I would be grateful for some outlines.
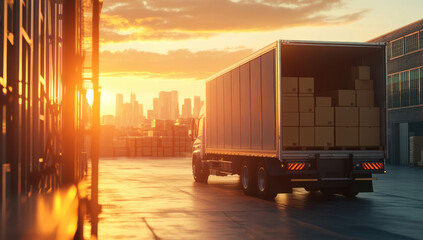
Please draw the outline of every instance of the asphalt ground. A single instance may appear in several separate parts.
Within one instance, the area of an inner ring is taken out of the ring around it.
[[[302,189],[295,189],[292,194],[279,194],[274,201],[268,201],[244,195],[240,188],[238,175],[224,177],[210,176],[208,184],[194,183],[191,172],[191,158],[124,158],[100,160],[99,202],[103,207],[100,215],[98,239],[423,239],[423,169],[395,166],[387,166],[387,174],[374,176],[378,178],[374,183],[374,193],[360,193],[356,198],[350,199],[336,195],[328,197],[318,192],[310,193]]]

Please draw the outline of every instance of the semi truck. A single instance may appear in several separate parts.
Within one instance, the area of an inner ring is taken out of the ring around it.
[[[245,194],[266,199],[273,199],[280,193],[292,193],[293,188],[303,188],[308,191],[320,191],[324,194],[342,194],[348,197],[354,197],[360,192],[373,192],[373,174],[385,174],[385,159],[387,150],[386,137],[386,63],[384,43],[362,43],[278,40],[214,75],[206,80],[206,90],[205,111],[193,124],[193,132],[195,139],[193,144],[192,165],[193,176],[196,182],[207,183],[209,175],[224,176],[236,174],[240,176],[240,184]]]

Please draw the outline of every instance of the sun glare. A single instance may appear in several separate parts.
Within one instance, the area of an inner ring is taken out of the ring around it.
[[[86,95],[86,99],[87,99],[89,105],[92,106],[93,102],[93,96],[94,98],[93,94],[93,90],[91,89],[87,89]]]

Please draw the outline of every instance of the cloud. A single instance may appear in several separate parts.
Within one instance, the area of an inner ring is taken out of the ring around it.
[[[344,0],[177,0],[120,0],[118,1],[104,1],[101,25],[103,41],[118,41],[166,39],[179,40],[193,38],[206,38],[218,33],[231,32],[266,31],[270,31],[298,26],[306,26],[336,24],[344,24],[358,19],[366,12],[362,11],[349,12],[340,16],[334,15],[333,10],[343,9]]]
[[[210,76],[218,71],[223,69],[252,53],[252,50],[248,49],[226,50],[228,51],[218,50],[212,50],[196,52],[192,52],[188,50],[177,50],[168,52],[168,54],[162,54],[133,50],[128,50],[116,52],[105,51],[100,53],[100,70],[103,76],[109,76],[136,75],[150,78],[183,79],[203,79]]]

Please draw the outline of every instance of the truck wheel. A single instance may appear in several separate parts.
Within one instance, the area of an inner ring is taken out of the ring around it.
[[[241,179],[241,186],[243,190],[246,195],[255,196],[257,193],[256,181],[256,177],[255,164],[249,161],[244,160],[241,165],[241,169],[240,173]]]
[[[195,157],[193,157],[192,162],[192,169],[194,180],[197,182],[203,183],[207,183],[209,175],[209,171],[202,168],[200,160],[199,160]]]
[[[268,174],[265,163],[264,161],[260,161],[257,168],[257,184],[258,194],[260,198],[269,200],[274,198],[278,195],[277,194],[274,190],[274,186],[275,182],[273,180]]]

